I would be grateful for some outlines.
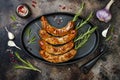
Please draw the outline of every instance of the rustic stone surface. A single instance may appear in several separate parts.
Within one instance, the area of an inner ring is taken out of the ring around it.
[[[120,80],[120,26],[120,2],[119,0],[115,0],[115,3],[112,5],[111,10],[110,10],[113,16],[111,21],[108,23],[99,22],[95,15],[94,16],[91,20],[92,23],[99,26],[99,29],[100,31],[106,28],[110,24],[112,24],[114,27],[113,39],[106,43],[108,45],[109,49],[103,57],[97,63],[88,74],[83,74],[79,69],[79,68],[82,64],[86,62],[95,56],[96,54],[89,55],[86,59],[83,59],[78,62],[78,63],[70,65],[62,66],[58,66],[46,64],[36,59],[32,58],[26,54],[25,55],[25,51],[18,51],[17,49],[8,47],[7,45],[8,37],[7,39],[7,34],[4,28],[6,26],[8,27],[10,31],[14,33],[16,37],[15,40],[18,46],[22,47],[22,44],[20,44],[20,37],[21,31],[28,22],[34,18],[35,18],[43,14],[55,12],[67,12],[74,13],[78,10],[81,3],[81,2],[85,2],[85,6],[86,5],[81,15],[81,16],[85,18],[91,11],[97,12],[96,11],[99,9],[103,8],[109,1],[110,0],[33,0],[37,2],[37,5],[36,3],[34,8],[32,5],[32,0],[0,0],[0,80]],[[28,60],[39,68],[41,69],[42,73],[37,72],[28,70],[18,70],[13,67],[17,62],[19,62],[16,58],[14,59],[12,57],[11,59],[9,54],[13,52],[17,51],[20,53],[21,57]],[[16,15],[15,10],[16,6],[21,3],[25,3],[29,5],[32,11],[32,15],[30,18],[24,19],[20,18]],[[11,17],[12,15],[16,16],[17,20],[15,22],[10,19],[10,15]],[[17,28],[13,27],[13,25],[17,25]],[[16,60],[16,62],[10,62],[13,60]]]

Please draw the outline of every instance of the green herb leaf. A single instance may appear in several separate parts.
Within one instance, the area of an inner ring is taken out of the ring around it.
[[[16,21],[17,20],[15,16],[13,14],[11,17],[10,15],[11,20]]]
[[[86,35],[91,34],[97,29],[97,26],[93,27],[91,30],[90,28],[86,31],[88,32],[86,32],[82,35],[80,34],[75,40],[74,38],[74,42],[75,42],[84,38]]]
[[[114,27],[112,25],[110,29],[110,35],[104,40],[107,41],[108,41],[112,39],[112,34],[114,31]]]
[[[84,46],[88,40],[90,36],[90,34],[89,34],[85,36],[84,37],[81,41],[77,42],[77,45],[76,43],[75,48],[76,50]]]
[[[33,68],[29,67],[20,65],[15,65],[14,68],[19,69],[30,69],[31,70]]]
[[[87,30],[88,31],[83,34],[80,34],[78,37],[74,39],[75,44],[75,48],[76,50],[84,46],[87,42],[89,38],[92,34],[97,28],[97,26],[94,27],[90,29],[90,28]]]
[[[34,44],[36,39],[36,37],[34,35],[28,42],[28,44],[32,44],[30,43]]]
[[[26,36],[30,37],[31,31],[31,29],[29,27],[26,31]]]
[[[83,9],[85,4],[83,2],[81,6],[80,5],[80,10],[77,12],[72,21],[75,22],[77,20],[81,13]]]
[[[80,25],[78,26],[76,26],[76,30],[77,30],[87,23],[92,17],[93,16],[93,12],[91,12],[86,20],[82,21],[84,20],[82,20]]]
[[[112,39],[112,35],[108,36],[105,40],[106,41],[108,41]]]
[[[24,62],[26,61],[22,59],[16,51],[15,53],[16,57],[22,62],[27,65],[27,62]]]
[[[16,57],[24,64],[22,65],[15,65],[14,68],[19,69],[27,69],[37,71],[41,73],[41,70],[35,67],[28,61],[23,60],[17,52],[15,52]]]

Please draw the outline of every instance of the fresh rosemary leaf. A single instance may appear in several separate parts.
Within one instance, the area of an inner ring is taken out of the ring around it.
[[[26,31],[26,36],[30,37],[31,31],[31,29],[29,27]]]
[[[29,61],[27,61],[23,60],[17,52],[15,52],[16,57],[24,64],[22,65],[15,65],[14,67],[17,69],[27,69],[37,71],[41,73],[41,70],[32,65]]]
[[[12,19],[10,20],[16,21],[16,17],[13,15],[9,17]]]
[[[76,13],[72,21],[75,22],[77,20],[81,13],[83,9],[85,4],[83,2],[81,6],[80,5],[80,10]]]
[[[82,21],[84,20],[82,20],[80,25],[76,27],[76,31],[77,30],[87,23],[92,17],[93,16],[93,12],[91,12],[86,20]]]
[[[19,69],[30,69],[31,70],[33,68],[29,67],[20,65],[15,65],[14,68]]]
[[[105,40],[106,41],[108,41],[112,39],[112,35],[108,36]]]
[[[15,52],[16,57],[22,62],[27,65],[27,62],[21,58],[17,52]]]
[[[90,28],[86,31],[88,32],[86,32],[82,35],[80,34],[75,40],[74,38],[74,42],[78,41],[79,40],[85,38],[83,37],[94,32],[97,28],[98,27],[93,27],[91,30]]]
[[[88,40],[90,36],[90,34],[89,34],[85,36],[84,37],[81,41],[77,42],[77,46],[76,44],[75,47],[76,50],[84,46]]]
[[[112,39],[112,35],[114,31],[114,27],[112,26],[111,25],[110,34],[105,40],[106,41],[108,41]]]
[[[79,40],[84,38],[84,36],[86,36],[89,32],[90,28],[89,28],[86,33],[82,34],[79,35],[78,38],[77,38],[73,41],[75,42]]]
[[[28,44],[34,44],[36,39],[36,37],[34,35],[28,42]]]

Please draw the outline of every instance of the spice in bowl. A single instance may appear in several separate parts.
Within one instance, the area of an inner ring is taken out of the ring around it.
[[[21,4],[17,6],[16,11],[16,12],[19,17],[26,18],[30,16],[31,14],[31,12],[29,6],[26,4]]]

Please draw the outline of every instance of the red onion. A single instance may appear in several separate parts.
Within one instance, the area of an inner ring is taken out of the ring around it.
[[[109,10],[114,1],[115,0],[110,0],[108,4],[107,4],[105,8],[97,11],[96,15],[99,20],[107,23],[108,22],[111,20],[112,16]]]

